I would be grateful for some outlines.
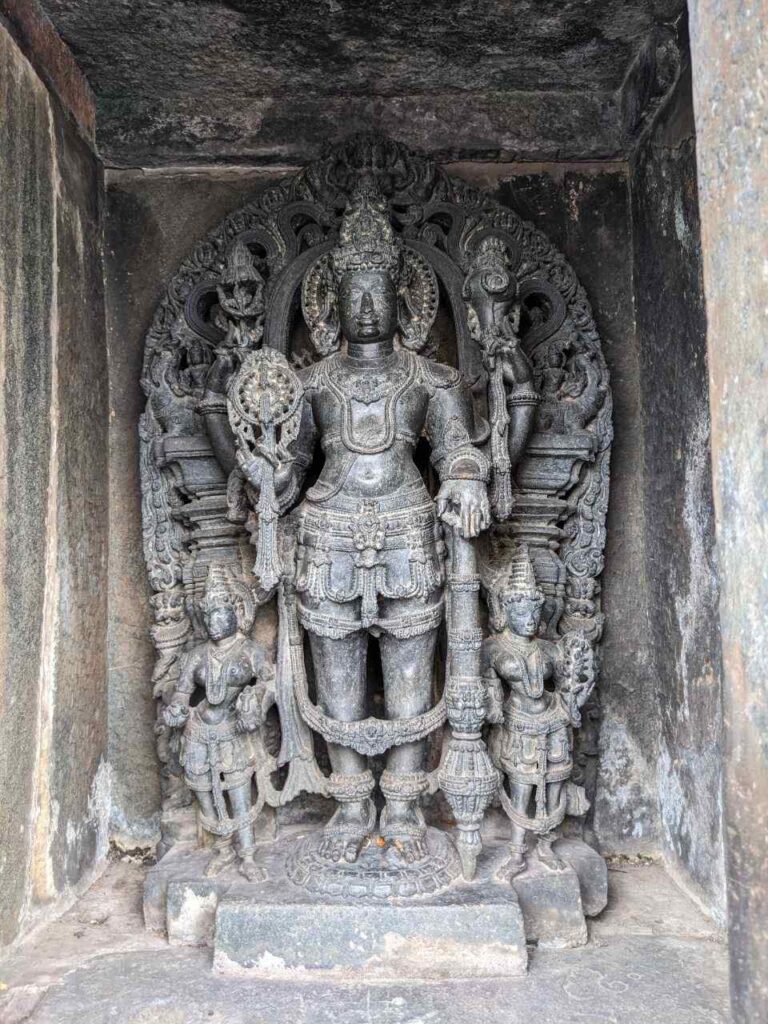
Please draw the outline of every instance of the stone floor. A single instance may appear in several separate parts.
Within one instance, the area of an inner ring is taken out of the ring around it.
[[[726,952],[712,924],[691,904],[657,864],[612,866],[609,877],[610,899],[607,910],[590,924],[590,943],[582,949],[556,952],[532,951],[528,976],[507,981],[395,984],[333,983],[312,981],[258,982],[216,978],[209,971],[210,950],[169,947],[165,940],[145,933],[141,916],[141,897],[145,867],[119,860],[65,916],[36,935],[0,965],[0,1024],[238,1024],[475,1024],[649,1024],[728,1024]]]

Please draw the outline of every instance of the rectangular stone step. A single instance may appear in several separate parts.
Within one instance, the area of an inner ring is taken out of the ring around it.
[[[214,944],[214,971],[227,974],[288,978],[321,971],[323,976],[392,979],[463,979],[520,976],[527,970],[527,953],[523,919],[514,890],[495,887],[494,893],[479,901],[474,894],[462,900],[458,889],[451,900],[408,904],[378,903],[295,902],[275,893],[273,901],[263,901],[232,890],[220,899],[216,914]]]

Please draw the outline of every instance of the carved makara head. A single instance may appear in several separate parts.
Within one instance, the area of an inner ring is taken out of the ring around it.
[[[490,333],[498,334],[503,331],[516,333],[519,322],[518,285],[514,270],[516,261],[510,253],[509,245],[498,235],[486,234],[470,248],[472,252],[463,289],[463,298],[467,301],[470,329],[478,341],[482,341]]]
[[[318,260],[306,274],[302,289],[302,308],[315,346],[322,355],[338,349],[342,335],[348,342],[361,344],[391,340],[399,330],[402,343],[415,351],[423,347],[437,311],[438,291],[434,273],[425,260],[412,250],[404,249],[392,226],[386,201],[372,184],[364,184],[353,192],[342,219],[337,246]]]
[[[533,567],[527,547],[523,546],[516,549],[497,576],[489,592],[489,598],[492,627],[500,631],[506,624],[514,634],[532,639],[538,632],[544,601],[544,596],[538,587]]]

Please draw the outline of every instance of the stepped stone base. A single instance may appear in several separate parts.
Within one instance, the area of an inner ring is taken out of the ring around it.
[[[607,875],[603,859],[579,839],[562,839],[553,847],[567,865],[561,872],[548,869],[531,853],[527,870],[511,883],[501,879],[508,855],[505,841],[489,834],[474,883],[458,881],[439,893],[407,899],[346,890],[336,894],[314,892],[290,881],[285,868],[308,830],[296,825],[285,829],[275,842],[261,846],[257,859],[267,874],[263,882],[249,883],[232,867],[213,879],[203,876],[209,852],[175,847],[148,875],[143,899],[146,928],[166,932],[170,943],[213,947],[213,969],[219,973],[260,977],[322,976],[397,980],[515,976],[526,972],[528,942],[553,949],[583,945],[587,938],[584,914],[600,913],[607,901]],[[381,854],[374,848],[363,855],[372,860]]]

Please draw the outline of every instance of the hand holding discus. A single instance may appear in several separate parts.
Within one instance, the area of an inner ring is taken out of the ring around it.
[[[283,355],[272,349],[262,349],[248,354],[228,388],[227,405],[229,420],[235,436],[238,463],[242,472],[259,493],[257,508],[258,518],[257,558],[253,570],[262,590],[273,590],[282,576],[278,550],[276,526],[280,511],[277,495],[285,486],[289,478],[292,458],[287,446],[297,430],[303,388],[297,375]]]

